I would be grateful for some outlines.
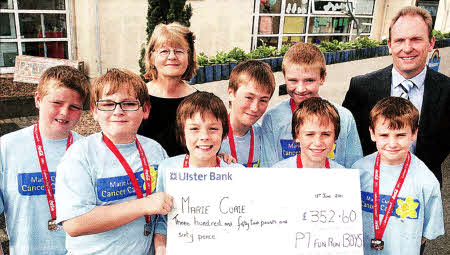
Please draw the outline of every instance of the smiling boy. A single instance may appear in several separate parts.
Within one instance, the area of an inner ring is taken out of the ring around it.
[[[306,99],[313,97],[319,97],[319,88],[324,84],[326,75],[326,68],[324,56],[320,50],[314,45],[307,43],[297,43],[290,48],[284,57],[282,65],[282,70],[290,99],[284,100],[268,111],[263,117],[262,123],[263,137],[263,145],[262,166],[269,167],[279,161],[300,154],[300,146],[293,141],[291,124],[292,122],[292,114],[300,103]],[[333,149],[329,156],[339,164],[349,168],[354,162],[362,157],[362,151],[357,131],[355,122],[351,113],[346,109],[336,104],[334,104],[338,111],[340,118],[340,124],[341,130]]]
[[[112,69],[94,81],[91,92],[91,111],[103,131],[90,136],[71,147],[58,167],[56,185],[58,192],[56,196],[58,222],[62,223],[67,233],[66,247],[69,253],[80,254],[148,254],[153,252],[153,224],[156,214],[167,214],[172,205],[172,197],[164,193],[152,194],[156,186],[157,166],[167,155],[163,148],[156,142],[148,138],[135,135],[142,120],[148,117],[151,105],[147,99],[147,89],[145,83],[136,75],[126,70]]]
[[[356,162],[352,167],[360,170],[361,188],[364,243],[364,254],[421,254],[421,246],[425,241],[434,239],[444,234],[442,203],[438,180],[423,162],[414,155],[409,152],[411,144],[417,139],[419,115],[418,111],[410,101],[399,97],[388,97],[379,101],[370,112],[370,131],[371,138],[376,144],[378,152],[371,154]]]
[[[340,132],[340,118],[337,109],[329,102],[319,97],[313,97],[305,100],[300,103],[294,113],[292,119],[292,133],[295,142],[299,144],[301,151],[297,156],[288,158],[273,165],[273,168],[344,168],[333,160],[327,158],[327,156],[333,148],[333,146]]]
[[[177,110],[177,132],[180,143],[186,146],[188,153],[166,159],[160,163],[156,192],[165,192],[165,171],[175,168],[182,168],[221,167],[243,167],[242,165],[233,163],[229,164],[223,161],[217,156],[223,140],[227,135],[228,131],[228,125],[227,110],[221,99],[209,92],[196,92],[183,100]],[[165,216],[158,216],[157,222],[155,228],[155,254],[162,255],[166,253],[167,220]]]
[[[37,124],[3,136],[0,140],[0,184],[1,198],[0,207],[6,217],[6,227],[10,241],[9,248],[11,254],[65,254],[65,233],[63,229],[55,225],[56,213],[54,205],[54,188],[56,167],[66,150],[73,142],[83,138],[78,134],[71,131],[80,118],[84,101],[88,95],[89,81],[83,73],[73,67],[65,66],[56,66],[48,69],[41,75],[35,96],[35,104],[39,111],[39,119]]]
[[[247,167],[259,167],[261,156],[262,134],[260,125],[256,123],[266,111],[269,101],[273,94],[275,87],[275,79],[273,74],[269,65],[261,61],[255,60],[247,60],[237,65],[231,73],[228,90],[228,95],[230,107],[228,136],[223,140],[220,152],[231,155],[241,164]]]

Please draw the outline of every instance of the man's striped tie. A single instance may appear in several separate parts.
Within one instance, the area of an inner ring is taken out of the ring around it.
[[[405,80],[399,85],[402,90],[400,97],[404,98],[408,100],[409,100],[409,96],[408,94],[411,89],[414,85],[415,84],[411,81],[409,80]]]

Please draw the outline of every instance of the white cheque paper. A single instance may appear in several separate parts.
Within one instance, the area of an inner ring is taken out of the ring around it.
[[[166,172],[166,192],[174,197],[174,207],[168,216],[167,243],[167,254],[295,254],[363,254],[363,245],[360,184],[358,170],[348,169],[285,169],[263,168],[202,168],[200,169],[174,169]]]

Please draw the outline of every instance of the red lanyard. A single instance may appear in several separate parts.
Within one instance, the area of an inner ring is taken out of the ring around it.
[[[42,141],[39,129],[39,124],[36,124],[33,131],[37,155],[39,160],[41,171],[43,177],[44,185],[47,197],[49,207],[52,220],[56,220],[56,208],[54,195],[48,168],[46,160]],[[73,142],[73,137],[70,131],[67,142],[66,151],[70,147]]]
[[[303,165],[301,159],[301,154],[298,154],[297,157],[297,168],[303,168]],[[330,166],[328,158],[326,158],[325,166],[328,170],[330,167]]]
[[[390,216],[392,212],[397,198],[405,179],[410,165],[411,159],[411,155],[408,151],[407,157],[405,161],[401,172],[393,191],[380,226],[379,217],[379,190],[380,168],[380,155],[378,152],[376,159],[374,169],[373,192],[373,211],[374,225],[375,239],[381,240],[386,228]]]
[[[237,156],[233,133],[230,118],[230,113],[228,116],[229,123],[228,121],[229,127],[228,137],[230,148],[231,154],[237,161]],[[250,144],[249,156],[248,158],[247,167],[252,167],[254,151],[254,136],[253,129],[251,126],[250,131],[251,135]]]
[[[186,154],[185,159],[184,157],[183,168],[189,168],[189,158],[190,158],[189,154]],[[219,157],[216,157],[216,167],[220,167],[220,161]]]
[[[290,106],[292,113],[292,115],[295,111],[297,107],[297,106],[294,100],[291,98],[290,101]]]
[[[128,163],[114,144],[108,137],[103,134],[103,139],[106,145],[113,153],[119,161],[124,168],[129,178],[136,193],[137,199],[143,198],[143,193],[134,174],[134,173]],[[136,136],[136,145],[140,156],[143,169],[146,188],[146,196],[151,195],[152,186],[151,185],[151,178],[150,171],[147,159],[143,150]],[[146,215],[145,219],[147,223],[150,222],[150,216]]]

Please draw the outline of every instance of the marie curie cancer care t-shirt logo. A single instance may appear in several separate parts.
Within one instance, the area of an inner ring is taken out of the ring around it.
[[[130,180],[127,175],[113,177],[103,178],[97,179],[97,195],[99,200],[105,202],[119,200],[127,197],[137,195]],[[156,186],[157,172],[158,166],[153,164],[150,168],[150,172],[152,184],[151,183],[152,193],[155,191]],[[142,191],[145,193],[147,188],[145,184],[144,175],[143,171],[139,171],[134,174]]]
[[[22,173],[18,174],[18,188],[19,194],[23,195],[24,196],[29,196],[44,195],[46,194],[44,181],[41,172],[36,172],[32,173]],[[49,174],[53,190],[54,193],[55,191],[55,181],[56,173],[54,172],[49,172]]]
[[[280,142],[282,150],[282,155],[283,159],[286,159],[293,156],[300,154],[301,149],[299,143],[294,142],[292,139],[280,139]],[[334,143],[333,148],[330,152],[327,157],[331,159],[335,159],[336,147],[336,143],[335,145]]]
[[[419,215],[420,209],[420,204],[419,200],[413,198],[413,197],[409,196],[405,198],[398,197],[394,206],[391,216],[397,217],[402,219],[413,219],[417,220]],[[362,210],[373,214],[373,193],[361,191],[362,205]],[[390,195],[384,195],[380,194],[380,214],[385,214],[386,209],[388,205],[390,199]]]

